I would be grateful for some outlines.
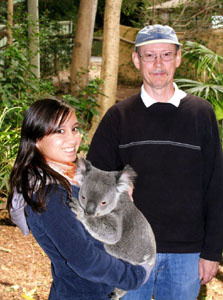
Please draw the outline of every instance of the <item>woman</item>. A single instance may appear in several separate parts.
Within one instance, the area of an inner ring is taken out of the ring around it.
[[[25,115],[22,127],[20,144],[17,157],[10,178],[10,193],[8,199],[8,208],[14,222],[20,225],[26,233],[28,226],[37,241],[49,257],[51,261],[53,279],[49,299],[54,300],[102,300],[109,299],[109,295],[115,287],[127,290],[139,288],[148,277],[149,273],[141,266],[135,266],[115,258],[106,253],[102,243],[92,238],[86,231],[68,207],[69,199],[72,195],[77,197],[79,189],[74,180],[75,167],[74,163],[81,140],[77,120],[74,109],[66,103],[55,99],[44,99],[36,102],[28,109]]]

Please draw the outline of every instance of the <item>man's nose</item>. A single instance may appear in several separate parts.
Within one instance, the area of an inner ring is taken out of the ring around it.
[[[160,55],[161,54],[157,54],[155,59],[155,63],[159,65],[160,64],[161,64],[162,59]]]

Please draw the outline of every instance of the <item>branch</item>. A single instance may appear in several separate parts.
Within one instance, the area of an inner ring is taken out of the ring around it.
[[[215,4],[209,7],[206,7],[197,13],[190,17],[190,19],[186,24],[182,25],[181,26],[181,27],[185,27],[189,25],[192,21],[192,19],[196,17],[201,14],[202,14],[207,11],[210,11],[208,10],[215,8],[213,7],[218,6],[218,4]]]
[[[11,250],[6,248],[0,247],[0,251],[10,253],[11,251]]]
[[[5,30],[0,30],[0,39],[4,39],[3,38],[8,36],[7,31]]]

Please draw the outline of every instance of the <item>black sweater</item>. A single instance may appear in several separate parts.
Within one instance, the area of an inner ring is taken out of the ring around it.
[[[182,99],[178,108],[171,104],[165,103],[156,103],[146,109],[139,94],[113,106],[108,111],[101,122],[94,137],[87,157],[96,167],[106,170],[120,170],[127,164],[131,165],[138,175],[133,196],[135,203],[144,214],[152,226],[156,239],[158,253],[188,253],[201,252],[201,258],[217,261],[221,259],[223,244],[223,167],[222,152],[217,123],[213,109],[208,102],[195,96],[189,95]]]

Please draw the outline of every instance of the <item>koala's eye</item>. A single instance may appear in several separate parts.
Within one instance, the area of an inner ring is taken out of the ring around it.
[[[104,206],[108,203],[106,201],[102,201],[101,204],[103,206]]]
[[[86,198],[86,197],[82,195],[82,199],[85,200]]]

